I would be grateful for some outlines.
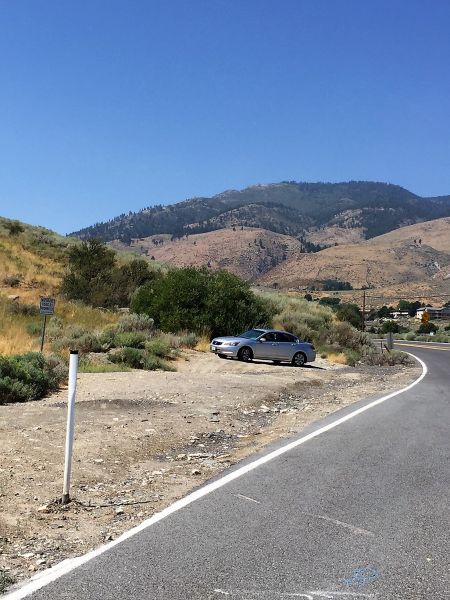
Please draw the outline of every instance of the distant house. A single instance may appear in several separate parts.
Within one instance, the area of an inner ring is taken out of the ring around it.
[[[430,306],[426,306],[419,309],[416,313],[416,319],[422,320],[423,315],[425,312],[428,313],[430,320],[450,319],[450,307],[443,307],[439,308]]]
[[[391,318],[392,318],[395,320],[409,317],[409,313],[406,311],[395,311],[391,313],[390,314]]]

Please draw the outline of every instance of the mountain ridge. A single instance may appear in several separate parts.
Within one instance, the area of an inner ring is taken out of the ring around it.
[[[113,219],[77,231],[71,234],[82,239],[98,237],[107,241],[118,240],[128,245],[135,239],[161,234],[168,234],[178,237],[194,233],[203,233],[233,226],[241,226],[263,228],[273,232],[298,237],[306,237],[311,230],[335,225],[347,228],[359,227],[365,240],[406,225],[450,216],[450,196],[421,197],[400,186],[390,183],[363,181],[354,181],[333,183],[284,181],[278,183],[258,184],[239,190],[228,190],[210,197],[191,198],[175,204],[147,207],[137,212],[124,213]]]

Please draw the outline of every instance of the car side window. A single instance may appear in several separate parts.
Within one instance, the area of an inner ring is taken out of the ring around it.
[[[287,333],[278,333],[277,335],[277,339],[279,342],[290,343],[294,343],[296,342],[296,338],[294,336]]]
[[[273,333],[268,333],[263,336],[266,340],[268,342],[275,342],[276,340],[275,334]]]

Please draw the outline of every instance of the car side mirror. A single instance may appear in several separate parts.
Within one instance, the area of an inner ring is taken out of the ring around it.
[[[260,340],[258,341],[262,342],[266,342],[267,341],[266,338],[263,337],[258,339]]]

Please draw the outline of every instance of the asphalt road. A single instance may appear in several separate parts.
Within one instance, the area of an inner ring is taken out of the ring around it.
[[[408,391],[384,402],[325,432],[201,498],[51,583],[31,596],[33,600],[91,599],[114,600],[142,599],[161,600],[276,600],[282,598],[305,598],[315,600],[323,598],[361,599],[442,600],[450,597],[449,565],[450,417],[450,349],[419,348],[420,344],[406,347],[426,362],[429,372],[423,381]],[[308,428],[313,431],[354,410],[354,405]]]

